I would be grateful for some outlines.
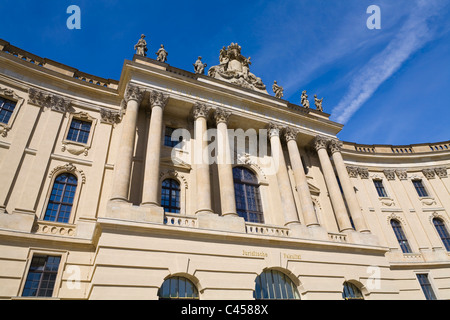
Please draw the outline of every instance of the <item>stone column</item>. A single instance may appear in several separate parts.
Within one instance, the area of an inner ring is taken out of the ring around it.
[[[207,117],[210,109],[207,105],[200,103],[196,103],[193,108],[194,124],[194,135],[195,140],[194,149],[194,162],[196,169],[197,199],[197,209],[196,214],[203,213],[212,213],[211,191],[210,172],[209,163],[207,157],[203,155],[206,151],[208,146],[208,142],[206,138],[207,126]]]
[[[271,123],[269,125],[269,133],[272,157],[275,165],[274,168],[276,171],[277,178],[280,191],[282,208],[285,220],[285,226],[288,226],[296,236],[301,234],[301,224],[298,217],[294,198],[287,169],[281,144],[280,135],[281,126]]]
[[[340,189],[327,151],[328,139],[320,136],[315,137],[314,145],[316,150],[318,154],[322,170],[329,194],[333,207],[335,215],[338,225],[340,232],[353,229],[350,221]]]
[[[128,197],[134,151],[136,128],[139,107],[146,91],[134,85],[128,85],[124,99],[126,103],[126,113],[122,122],[123,128],[116,162],[114,168],[114,177],[111,200],[122,201],[128,202]]]
[[[150,99],[151,115],[148,128],[147,146],[145,160],[145,166],[142,199],[142,205],[153,205],[160,206],[160,199],[158,198],[160,165],[161,146],[163,123],[163,112],[168,100],[169,96],[157,91],[150,91]]]
[[[285,132],[285,137],[287,144],[290,160],[295,179],[297,191],[300,199],[302,212],[305,222],[306,226],[318,226],[319,224],[314,208],[310,192],[298,147],[296,140],[298,133],[298,131],[288,127]]]
[[[338,140],[331,140],[330,144],[330,148],[335,167],[337,172],[346,201],[353,221],[355,226],[356,230],[360,232],[370,232],[366,224],[362,215],[360,206],[358,201],[345,164],[343,160],[341,152],[342,146],[342,142]]]
[[[227,125],[231,112],[219,108],[215,110],[214,118],[217,124],[217,138],[218,152],[217,157],[218,163],[218,171],[220,188],[221,208],[222,216],[233,215],[237,216],[235,194],[231,155],[230,144]]]

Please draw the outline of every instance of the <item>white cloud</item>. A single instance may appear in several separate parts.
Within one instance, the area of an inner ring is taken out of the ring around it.
[[[413,54],[434,38],[436,34],[431,29],[428,24],[428,20],[434,16],[438,15],[443,6],[443,1],[435,0],[418,0],[412,11],[396,36],[393,38],[385,49],[370,60],[351,81],[348,92],[341,100],[337,106],[332,110],[332,116],[337,122],[345,124],[363,105],[374,93],[380,86],[385,81],[391,77],[408,59]]]

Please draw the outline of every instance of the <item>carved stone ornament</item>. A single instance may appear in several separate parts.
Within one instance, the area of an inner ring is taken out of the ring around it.
[[[160,180],[164,178],[174,178],[180,182],[182,182],[186,190],[187,188],[188,190],[188,182],[184,175],[181,174],[177,171],[173,169],[167,169],[169,170],[161,171],[159,176]]]
[[[193,114],[193,116],[195,120],[201,117],[206,118],[208,117],[209,112],[211,109],[212,108],[207,105],[206,104],[197,102],[198,103],[195,103],[192,110]]]
[[[169,95],[167,95],[159,91],[153,90],[151,91],[150,92],[150,104],[152,108],[156,106],[163,108],[167,105],[169,99]]]
[[[316,110],[317,110],[321,112],[323,112],[323,105],[322,107],[323,101],[323,97],[322,99],[318,99],[316,94],[315,96],[314,94],[315,102]]]
[[[358,170],[359,176],[360,174],[361,179],[369,179],[369,172],[368,168],[359,167]]]
[[[109,109],[102,108],[100,109],[101,121],[103,123],[105,123],[113,125],[120,122],[122,117],[120,112],[116,111],[109,110]]]
[[[329,141],[330,140],[322,136],[316,136],[314,140],[314,146],[316,150],[317,151],[321,149],[326,149]]]
[[[194,68],[195,74],[199,74],[203,75],[204,73],[204,71],[207,66],[208,65],[202,62],[202,58],[200,55],[197,60],[193,66],[194,66]]]
[[[228,123],[229,117],[231,116],[231,112],[223,109],[221,108],[217,108],[214,113],[214,118],[217,124],[222,123]]]
[[[69,163],[62,166],[59,166],[55,168],[50,172],[48,177],[51,178],[56,174],[64,172],[66,172],[74,174],[80,177],[81,177],[81,182],[84,184],[86,181],[86,177],[83,171],[82,170],[78,170],[72,163]]]
[[[302,93],[301,98],[301,104],[304,108],[308,109],[310,108],[310,104],[308,98],[307,92],[305,89]]]
[[[439,178],[446,178],[448,177],[447,168],[443,167],[439,167],[434,169],[435,171],[435,172]]]
[[[343,142],[335,139],[331,139],[329,144],[331,152],[331,153],[340,152],[341,152],[343,144]]]
[[[395,172],[397,176],[400,180],[406,180],[407,178],[407,171],[402,169],[398,169],[396,170],[395,171]]]
[[[346,166],[346,168],[350,178],[357,178],[358,176],[358,167],[352,166]]]
[[[284,91],[283,87],[279,86],[277,83],[277,81],[274,81],[274,83],[272,87],[274,93],[276,98],[277,98],[281,99],[284,95]]]
[[[279,136],[282,129],[282,126],[281,126],[275,123],[271,122],[269,124],[269,138],[271,138],[275,136]]]
[[[64,98],[58,95],[47,92],[33,88],[29,88],[29,98],[28,102],[44,108],[48,108],[54,111],[65,113],[70,111],[70,100]]]
[[[142,33],[141,37],[138,42],[134,47],[134,48],[136,51],[136,55],[144,56],[144,58],[147,54],[148,49],[147,47],[147,43],[145,39],[145,35],[143,34]]]
[[[124,97],[125,102],[127,103],[132,100],[136,101],[140,104],[142,101],[146,91],[142,88],[135,85],[129,84],[127,87]]]
[[[268,94],[266,87],[260,78],[251,73],[249,69],[251,64],[251,57],[247,58],[241,54],[241,47],[236,43],[231,43],[227,48],[223,47],[220,52],[219,60],[220,64],[216,66],[211,67],[208,72],[208,76],[224,81],[249,89]]]
[[[423,169],[422,172],[427,179],[434,179],[435,177],[435,173],[434,169]]]
[[[295,129],[290,127],[286,127],[288,128],[285,128],[284,135],[286,141],[288,142],[292,140],[296,140],[299,132]]]
[[[385,175],[388,180],[395,180],[395,170],[389,169],[387,169],[383,171]]]

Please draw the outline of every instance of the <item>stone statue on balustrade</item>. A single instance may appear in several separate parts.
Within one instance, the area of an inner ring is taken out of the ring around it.
[[[143,34],[142,33],[141,38],[138,42],[134,47],[134,48],[136,51],[136,55],[144,56],[144,58],[147,54],[148,49],[147,48],[147,43],[145,39],[145,35]]]
[[[210,68],[208,72],[208,76],[237,85],[244,88],[254,90],[263,93],[268,94],[266,87],[260,78],[250,72],[251,58],[247,58],[241,54],[241,47],[236,43],[232,43],[227,47],[224,46],[220,51],[219,60],[220,64]]]
[[[165,46],[161,44],[161,45],[160,49],[156,53],[157,57],[157,61],[163,62],[166,63],[168,54],[164,47]]]
[[[197,61],[196,61],[194,65],[194,69],[196,74],[204,74],[204,70],[207,66],[207,64],[205,64],[201,61],[203,57],[199,56]]]
[[[323,112],[323,106],[322,108],[323,98],[322,99],[318,99],[316,94],[315,96],[314,94],[315,101],[315,105],[317,110],[321,112]]]
[[[308,98],[307,92],[306,90],[302,92],[301,99],[301,103],[303,106],[303,107],[308,109],[310,108],[310,104]]]
[[[274,81],[274,83],[272,87],[274,94],[275,92],[275,97],[281,99],[284,95],[284,91],[283,87],[279,86],[277,83],[277,81]]]

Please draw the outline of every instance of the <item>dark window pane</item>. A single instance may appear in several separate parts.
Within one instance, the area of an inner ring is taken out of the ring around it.
[[[384,188],[382,180],[373,180],[375,187],[377,191],[379,197],[387,197],[387,194]]]
[[[447,251],[450,251],[450,235],[444,223],[441,219],[437,218],[434,218],[433,221],[435,227]]]
[[[410,253],[412,252],[407,239],[403,231],[400,223],[396,220],[391,220],[391,225],[398,241],[403,253]]]
[[[69,222],[70,215],[72,208],[77,185],[77,178],[71,174],[63,173],[56,178],[53,187],[48,204],[47,205],[46,213],[44,217],[44,221],[55,221],[65,223]]]
[[[7,124],[16,106],[16,102],[11,101],[7,99],[0,97],[0,122],[3,123]]]
[[[264,223],[264,220],[261,203],[259,189],[259,185],[255,174],[246,168],[240,167],[235,167],[233,170],[236,206],[239,216],[245,219],[245,221],[259,223]]]
[[[254,295],[255,299],[300,299],[300,296],[296,287],[294,283],[290,280],[288,276],[278,271],[274,270],[265,271],[255,279],[255,288]]]
[[[198,293],[197,289],[193,283],[189,280],[183,277],[172,277],[166,280],[165,280],[160,289],[158,294],[160,299],[198,299]]]
[[[66,139],[72,141],[82,143],[87,143],[89,136],[91,128],[91,122],[81,121],[82,120],[73,119]]]
[[[162,182],[161,199],[161,204],[165,212],[174,213],[179,213],[181,208],[180,207],[180,190],[181,192],[180,186],[178,182],[172,179],[167,179]]]
[[[412,180],[413,184],[420,198],[421,197],[427,197],[428,195],[428,194],[423,184],[422,180]]]
[[[437,299],[433,290],[430,281],[429,283],[428,275],[426,274],[418,274],[417,277],[423,291],[427,300],[435,300]]]
[[[355,299],[359,300],[364,299],[364,298],[360,290],[353,284],[345,281],[342,295],[343,299],[349,300],[353,300]]]
[[[49,256],[34,256],[31,263],[22,294],[22,296],[50,297],[53,295],[54,286],[61,258],[56,256],[55,257]]]

